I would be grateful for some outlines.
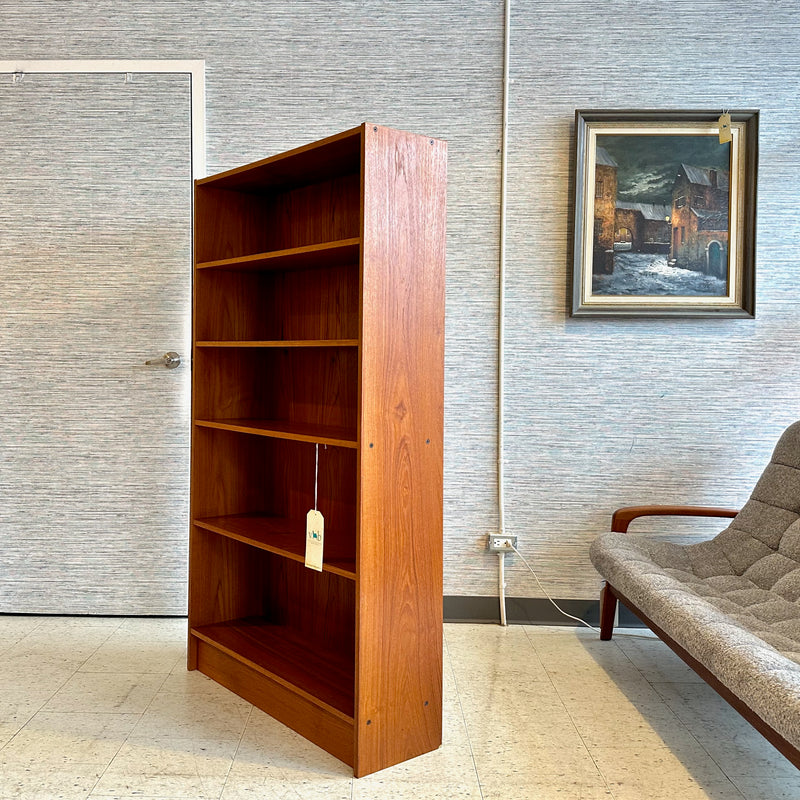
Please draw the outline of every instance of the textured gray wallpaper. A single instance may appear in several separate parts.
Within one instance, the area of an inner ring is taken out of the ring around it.
[[[798,348],[797,257],[800,157],[796,146],[795,91],[800,75],[799,23],[791,5],[739,0],[704,2],[637,0],[536,2],[515,0],[512,13],[507,356],[507,524],[555,597],[593,598],[599,583],[585,552],[615,506],[639,501],[743,502],[780,429],[797,416],[800,386],[795,357]],[[495,471],[497,284],[503,3],[438,0],[434,3],[312,0],[301,2],[74,2],[0,0],[0,50],[5,58],[205,58],[207,67],[208,171],[218,171],[345,129],[366,119],[444,138],[449,142],[445,493],[445,593],[467,595],[495,593],[497,560],[484,552],[485,535],[496,525]],[[760,107],[762,114],[759,198],[757,319],[753,321],[570,320],[565,312],[572,119],[576,108],[711,108]],[[509,558],[509,594],[536,598],[540,593],[525,571]]]
[[[191,146],[188,76],[138,75],[127,85],[122,75],[29,75],[20,83],[0,82],[0,304],[3,309],[0,327],[0,611],[58,613],[181,613],[185,607],[188,452],[189,370],[143,367],[144,361],[172,349],[188,354],[191,250]]]
[[[597,579],[587,564],[586,549],[592,537],[607,526],[611,510],[622,505],[652,501],[739,506],[749,494],[782,428],[800,415],[798,235],[800,224],[800,152],[796,145],[796,88],[800,74],[800,25],[795,6],[758,2],[537,2],[516,0],[513,5],[509,248],[508,411],[509,523],[549,589],[558,597],[596,597]],[[575,108],[724,108],[761,108],[757,249],[757,316],[755,320],[572,320],[565,311],[572,122]],[[538,595],[523,566],[509,569],[510,593],[523,596]]]

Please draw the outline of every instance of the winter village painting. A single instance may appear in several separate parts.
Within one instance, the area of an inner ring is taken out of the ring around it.
[[[717,136],[652,136],[598,135],[596,149],[592,283],[593,293],[617,295],[704,295],[723,296],[727,295],[730,168],[730,143],[720,143]]]
[[[741,256],[753,253],[754,219],[744,231],[750,210],[754,216],[755,168],[753,147],[746,148],[747,133],[757,142],[754,123],[739,119],[730,137],[720,134],[716,116],[708,115],[708,120],[662,121],[653,118],[655,112],[638,112],[649,117],[628,122],[588,120],[578,111],[578,163],[576,171],[576,288],[573,311],[609,308],[615,313],[641,309],[677,313],[687,309],[691,312],[743,311],[749,269],[752,284],[752,257],[746,265]]]

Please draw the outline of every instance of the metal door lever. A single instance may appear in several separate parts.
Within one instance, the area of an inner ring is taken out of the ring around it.
[[[145,361],[145,365],[154,366],[163,366],[169,369],[177,368],[181,363],[181,356],[175,352],[171,351],[164,354],[162,357]]]

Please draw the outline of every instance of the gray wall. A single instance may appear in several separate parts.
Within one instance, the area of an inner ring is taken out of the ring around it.
[[[508,258],[507,417],[508,527],[556,597],[594,597],[599,582],[586,557],[587,545],[617,505],[642,501],[743,502],[780,429],[796,417],[800,383],[794,357],[798,343],[795,253],[799,221],[794,201],[800,188],[800,157],[795,142],[795,92],[800,70],[799,27],[790,5],[732,0],[726,2],[582,1],[538,2],[518,0],[513,4]],[[209,172],[232,167],[369,120],[446,138],[450,155],[446,381],[445,592],[452,595],[493,594],[497,562],[483,551],[485,536],[497,523],[495,475],[497,283],[503,5],[500,1],[374,2],[343,1],[75,2],[0,0],[0,50],[5,58],[204,58],[207,65],[207,121]],[[575,107],[675,108],[724,106],[762,109],[756,321],[572,321],[565,313],[571,132]],[[518,563],[508,570],[509,594],[535,597],[541,594]]]

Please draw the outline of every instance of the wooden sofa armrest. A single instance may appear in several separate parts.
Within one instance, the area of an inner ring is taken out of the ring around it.
[[[733,518],[738,515],[738,510],[711,507],[655,505],[651,506],[633,506],[617,509],[612,516],[611,531],[626,533],[630,524],[636,518],[646,516],[684,516]]]

